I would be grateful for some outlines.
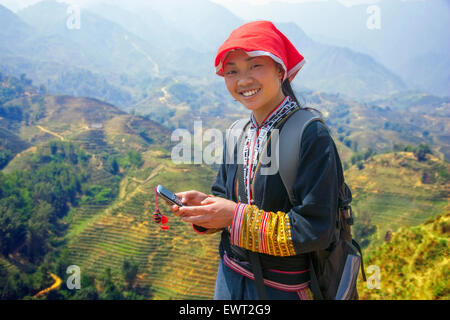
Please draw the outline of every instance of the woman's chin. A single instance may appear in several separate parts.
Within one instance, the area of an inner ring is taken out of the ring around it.
[[[251,111],[253,111],[259,109],[261,105],[259,103],[255,102],[244,101],[240,101],[241,104],[245,106],[245,108]]]

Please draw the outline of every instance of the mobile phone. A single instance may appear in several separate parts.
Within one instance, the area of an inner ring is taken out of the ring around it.
[[[158,194],[159,195],[163,198],[170,203],[175,204],[173,205],[183,206],[181,199],[177,196],[174,193],[163,186],[162,185],[158,185],[156,190]]]

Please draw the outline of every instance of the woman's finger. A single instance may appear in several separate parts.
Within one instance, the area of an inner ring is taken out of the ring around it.
[[[184,206],[180,208],[179,209],[180,214],[182,217],[195,216],[202,215],[206,215],[210,213],[211,211],[210,205],[206,205],[202,206]]]
[[[181,199],[182,203],[185,204],[189,203],[191,200],[195,199],[195,198],[197,191],[191,190],[189,191],[188,191],[176,193],[174,194],[177,196]]]
[[[179,214],[179,206],[175,205],[171,205],[170,208],[170,209],[172,212],[173,213],[178,216]]]
[[[179,192],[174,194],[176,195],[176,196],[180,198],[181,198],[187,193],[185,192]]]
[[[181,218],[183,222],[185,222],[195,224],[202,227],[209,227],[208,223],[210,223],[211,219],[211,217],[207,215],[200,215],[196,216],[189,216],[183,217]]]
[[[181,198],[182,197],[184,197],[188,199],[195,197],[198,193],[198,191],[194,190],[190,190],[186,191],[177,193],[174,193]]]

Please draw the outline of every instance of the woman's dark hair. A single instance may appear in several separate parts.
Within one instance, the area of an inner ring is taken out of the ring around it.
[[[283,81],[282,85],[282,89],[285,96],[290,96],[299,106],[299,107],[303,108],[304,106],[299,103],[298,99],[297,99],[293,90],[290,84],[290,82],[288,78],[287,78]]]
[[[312,110],[318,112],[322,118],[322,113],[318,110],[314,108],[309,107],[305,107],[304,104],[300,104],[294,92],[290,83],[289,79],[288,78],[284,80],[282,84],[282,89],[285,96],[290,96],[292,100],[294,100],[301,109],[310,110]]]

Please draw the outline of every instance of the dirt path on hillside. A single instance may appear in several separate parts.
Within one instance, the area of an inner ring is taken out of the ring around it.
[[[154,169],[152,171],[149,175],[145,180],[140,180],[133,177],[131,177],[131,181],[132,180],[138,183],[143,184],[147,183],[147,182],[158,174],[165,166],[162,164],[160,164]]]
[[[62,279],[52,273],[50,273],[50,275],[55,281],[53,285],[47,288],[42,290],[36,294],[35,293],[34,298],[36,298],[46,294],[52,290],[60,289],[59,288],[62,283]]]
[[[44,128],[41,126],[37,125],[37,129],[38,128],[42,131],[52,135],[58,138],[62,141],[64,141],[64,137],[63,137],[60,135],[56,133]]]

